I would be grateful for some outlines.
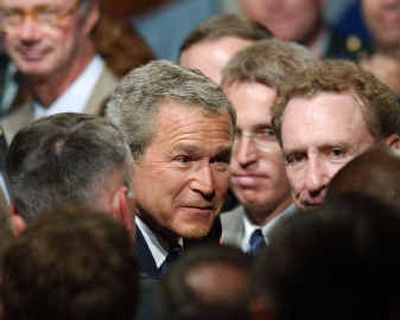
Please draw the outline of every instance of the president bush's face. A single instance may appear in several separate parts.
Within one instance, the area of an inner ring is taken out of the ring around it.
[[[164,102],[161,106],[157,115],[156,134],[142,156],[137,160],[134,166],[134,190],[140,214],[149,214],[158,226],[178,236],[189,238],[198,238],[206,235],[210,229],[214,219],[219,212],[222,205],[229,181],[229,167],[232,133],[231,123],[228,114],[218,115],[204,115],[200,108],[190,108],[176,102]]]

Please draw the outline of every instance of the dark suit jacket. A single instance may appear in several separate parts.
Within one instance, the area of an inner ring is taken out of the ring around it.
[[[165,314],[165,305],[160,285],[160,281],[156,279],[149,277],[141,272],[139,280],[139,294],[137,316],[136,314],[135,320],[152,320],[163,319]]]
[[[357,62],[369,55],[372,51],[371,46],[360,38],[356,36],[344,36],[338,33],[331,30],[329,37],[329,42],[328,46],[327,51],[324,56],[327,58],[331,58],[351,60]]]
[[[155,261],[149,248],[142,233],[138,227],[136,227],[136,251],[138,256],[139,266],[139,270],[150,277],[156,278],[160,278],[160,271],[157,267]],[[221,223],[219,217],[217,217],[214,222],[212,227],[210,231],[206,236],[201,239],[184,239],[183,242],[184,250],[190,249],[190,248],[201,244],[208,243],[220,243],[221,231]]]
[[[138,227],[136,227],[136,245],[137,249],[136,250],[138,257],[139,266],[139,270],[146,275],[153,278],[160,278],[160,272],[156,265],[155,261],[149,248],[142,233]]]
[[[7,177],[5,168],[6,158],[7,149],[8,149],[4,134],[2,129],[0,127],[0,172],[2,175],[4,179],[6,186],[7,190],[1,190],[1,188],[0,187],[0,192],[7,193],[9,192],[8,178]]]

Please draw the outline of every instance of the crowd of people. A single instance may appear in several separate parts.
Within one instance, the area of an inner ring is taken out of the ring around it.
[[[0,0],[0,34],[5,53],[1,58],[0,102],[5,114],[0,119],[0,320],[37,320],[49,317],[64,320],[221,320],[379,319],[392,320],[400,316],[400,177],[400,111],[397,66],[400,62],[400,2],[392,0],[362,0],[364,16],[375,41],[371,55],[349,50],[348,45],[325,24],[322,14],[323,0],[239,0],[243,15],[221,14],[204,21],[189,33],[181,45],[178,62],[157,60],[127,22],[106,16],[99,0]],[[136,46],[144,46],[135,53],[127,52]]]

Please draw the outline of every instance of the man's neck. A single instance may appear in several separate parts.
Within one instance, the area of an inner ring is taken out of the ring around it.
[[[89,48],[81,59],[75,59],[68,68],[58,72],[54,72],[54,74],[39,78],[35,78],[27,79],[28,86],[32,94],[40,103],[44,108],[49,108],[54,101],[64,93],[75,80],[76,80],[92,59],[94,54],[94,48]]]
[[[138,205],[137,204],[137,209],[136,214],[147,226],[152,231],[154,235],[162,245],[164,245],[168,246],[174,243],[177,243],[179,238],[175,233],[159,225],[151,215]]]
[[[308,34],[307,34],[305,38],[300,41],[300,43],[308,48],[319,56],[321,56],[325,53],[320,51],[324,49],[319,47],[322,45],[320,43],[322,38],[327,31],[322,22],[319,22],[313,30]]]
[[[259,207],[254,206],[250,207],[243,207],[249,220],[253,223],[260,226],[264,226],[265,225],[274,218],[280,214],[286,209],[293,203],[291,196],[289,196],[282,199],[277,203],[272,204],[268,207],[265,206]]]

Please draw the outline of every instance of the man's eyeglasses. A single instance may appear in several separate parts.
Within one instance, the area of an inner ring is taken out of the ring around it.
[[[65,9],[61,9],[56,7],[48,6],[41,6],[30,11],[25,11],[15,8],[0,8],[0,31],[11,32],[22,25],[26,18],[30,17],[38,24],[44,26],[52,27],[56,27],[65,19],[69,16],[76,12],[79,7],[80,1],[77,1],[72,7]]]
[[[234,146],[237,147],[239,143],[242,143],[243,138],[246,137],[252,141],[259,150],[267,152],[270,151],[272,144],[276,145],[275,144],[277,141],[276,136],[274,132],[271,128],[264,128],[260,130],[255,132],[250,132],[239,130],[236,131],[235,136],[235,141]]]

